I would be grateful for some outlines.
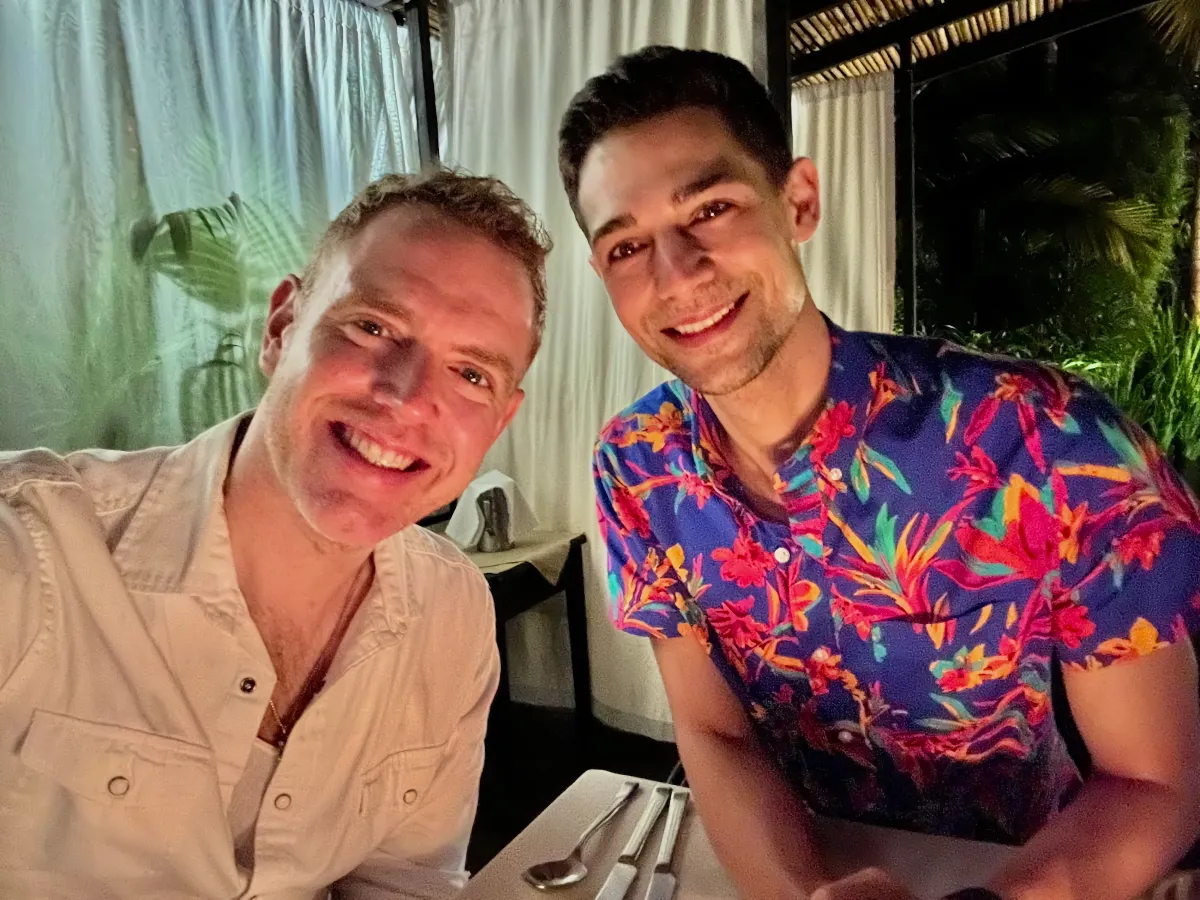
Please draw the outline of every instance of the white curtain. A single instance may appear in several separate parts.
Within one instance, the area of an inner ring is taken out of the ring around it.
[[[667,740],[672,735],[665,697],[647,640],[618,634],[608,622],[604,546],[596,529],[590,463],[593,440],[606,419],[669,376],[645,358],[617,321],[602,286],[586,262],[589,250],[573,219],[557,173],[557,123],[575,91],[622,54],[652,43],[711,49],[739,58],[761,72],[762,4],[752,0],[454,0],[446,50],[451,77],[447,162],[502,178],[542,216],[557,243],[549,262],[549,311],[544,347],[527,378],[525,407],[483,465],[506,472],[516,480],[545,526],[587,533],[590,650],[596,714],[611,725]],[[826,225],[805,256],[818,304],[850,326],[888,329],[891,312],[890,100],[847,92],[847,99],[801,103],[814,118],[799,135],[825,170]],[[562,611],[533,611],[509,631],[513,693],[519,699],[565,706],[571,701]],[[852,128],[852,134],[829,134],[829,130]]]
[[[893,76],[890,72],[812,86],[795,86],[792,91],[793,149],[796,155],[814,159],[821,181],[822,222],[815,236],[800,249],[810,289],[819,307],[844,328],[888,332],[892,330],[895,290],[895,189]]]
[[[0,5],[0,304],[0,449],[44,443],[60,449],[81,445],[136,446],[184,438],[180,383],[244,317],[205,307],[133,262],[129,232],[134,221],[182,209],[220,205],[234,192],[255,211],[253,248],[267,245],[280,251],[264,259],[241,260],[244,269],[267,285],[303,256],[316,233],[367,181],[388,171],[415,171],[417,161],[406,37],[389,15],[341,0],[5,0]],[[245,286],[248,307],[259,313],[267,301],[257,282]]]
[[[527,378],[524,408],[484,462],[513,476],[545,526],[587,532],[590,653],[597,715],[612,725],[666,739],[671,735],[665,696],[646,641],[616,634],[607,619],[603,544],[596,529],[589,461],[594,440],[604,420],[669,376],[644,358],[616,319],[603,288],[587,264],[588,248],[572,217],[557,171],[557,126],[568,102],[587,78],[604,70],[617,56],[654,43],[713,49],[751,62],[754,40],[754,0],[456,0],[452,6],[452,26],[445,50],[451,72],[447,161],[504,180],[543,217],[557,245],[549,260],[549,307],[545,343]],[[525,627],[510,632],[513,690],[517,699],[569,704],[570,683],[561,661],[567,652],[560,612],[532,612]]]

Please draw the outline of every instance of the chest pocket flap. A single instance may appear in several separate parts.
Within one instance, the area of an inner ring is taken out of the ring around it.
[[[392,754],[366,772],[363,777],[359,809],[361,815],[369,817],[388,807],[405,811],[415,808],[423,799],[445,755],[446,744],[399,751]]]
[[[120,726],[84,720],[40,709],[34,711],[30,727],[19,753],[21,761],[31,769],[55,781],[70,791],[92,800],[117,806],[153,806],[171,804],[178,806],[182,801],[219,798],[211,751],[195,744]]]

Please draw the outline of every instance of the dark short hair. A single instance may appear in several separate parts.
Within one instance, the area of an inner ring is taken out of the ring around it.
[[[539,348],[545,324],[547,296],[545,262],[553,243],[532,209],[496,178],[475,176],[463,171],[436,167],[418,174],[388,174],[367,185],[330,224],[319,240],[301,279],[305,292],[335,248],[364,229],[371,220],[388,209],[409,205],[425,206],[485,238],[520,261],[529,277],[534,293],[533,340],[531,358]]]
[[[588,80],[571,101],[559,128],[559,166],[562,180],[577,221],[586,231],[578,205],[579,171],[589,149],[611,131],[637,124],[684,107],[706,108],[718,114],[741,145],[762,164],[772,182],[782,187],[793,160],[789,136],[765,89],[744,64],[732,58],[710,51],[682,49],[668,46],[651,46],[617,59],[605,72]]]

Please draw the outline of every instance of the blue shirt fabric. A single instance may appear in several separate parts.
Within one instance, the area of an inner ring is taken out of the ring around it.
[[[1200,505],[1145,435],[1087,383],[1045,366],[968,352],[946,342],[844,331],[829,323],[834,349],[825,406],[808,438],[775,475],[776,492],[787,510],[787,523],[756,516],[720,451],[720,425],[703,397],[677,380],[663,384],[609,422],[597,443],[594,467],[600,521],[608,547],[612,621],[622,630],[655,638],[686,636],[699,640],[748,712],[762,741],[804,801],[817,812],[932,832],[1018,843],[1030,837],[1079,785],[1081,778],[1055,726],[1050,689],[1053,664],[1090,670],[1144,655],[1195,632],[1200,609]]]

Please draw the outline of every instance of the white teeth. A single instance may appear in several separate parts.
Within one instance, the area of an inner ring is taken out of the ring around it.
[[[406,470],[414,464],[416,458],[395,452],[391,450],[385,450],[377,444],[347,425],[344,434],[345,440],[362,457],[371,464],[382,468],[398,470]]]
[[[733,310],[737,303],[736,299],[735,301],[713,315],[702,321],[686,325],[676,326],[675,330],[681,334],[690,335],[698,333],[712,327],[723,319]]]

